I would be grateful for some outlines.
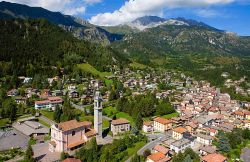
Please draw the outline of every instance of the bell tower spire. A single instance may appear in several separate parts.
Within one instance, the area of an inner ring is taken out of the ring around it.
[[[97,137],[102,138],[102,98],[101,94],[99,90],[99,85],[97,85],[97,86],[94,97],[94,130],[96,131],[97,135]]]

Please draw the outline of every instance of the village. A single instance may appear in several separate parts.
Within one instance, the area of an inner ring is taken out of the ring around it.
[[[22,88],[12,89],[6,92],[7,98],[12,98],[17,106],[17,110],[23,114],[12,122],[7,122],[1,126],[0,135],[0,151],[5,152],[12,150],[18,151],[17,156],[10,154],[0,155],[3,161],[17,161],[22,159],[23,155],[22,151],[31,145],[34,153],[33,157],[38,161],[56,161],[60,160],[62,153],[67,153],[67,158],[61,161],[68,162],[81,161],[75,157],[75,152],[82,147],[92,139],[95,138],[98,145],[106,145],[123,138],[125,134],[142,134],[147,137],[147,141],[125,160],[130,161],[134,154],[144,156],[146,162],[165,162],[172,161],[180,152],[184,152],[189,148],[199,155],[201,162],[225,162],[233,159],[223,155],[214,141],[218,140],[218,135],[222,132],[233,132],[235,128],[243,130],[250,130],[250,102],[233,100],[229,94],[220,92],[220,88],[212,86],[207,81],[197,81],[179,72],[166,72],[160,73],[153,70],[146,72],[142,70],[136,70],[126,69],[124,72],[116,71],[113,75],[107,76],[103,80],[96,77],[70,79],[65,77],[61,78],[57,76],[47,79],[50,88],[46,89],[35,89],[28,86],[33,78],[23,77],[18,78],[22,83]],[[168,114],[156,115],[151,115],[142,118],[141,129],[136,128],[136,121],[127,113],[115,109],[117,100],[126,97],[134,97],[147,94],[151,93],[158,102],[165,100],[170,103],[174,111]],[[248,161],[250,149],[246,147],[244,151],[241,152],[240,157],[235,157],[234,161]],[[61,109],[69,104],[70,109],[74,114]],[[7,120],[2,111],[1,116],[1,120]],[[232,82],[227,81],[227,85]]]

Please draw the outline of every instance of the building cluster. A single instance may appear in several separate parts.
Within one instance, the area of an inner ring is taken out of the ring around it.
[[[236,100],[232,100],[228,94],[220,93],[220,90],[210,86],[208,83],[203,82],[200,84],[194,84],[191,87],[182,89],[181,93],[183,100],[175,103],[175,108],[180,115],[178,117],[174,117],[170,119],[166,119],[158,117],[151,121],[143,123],[143,131],[147,133],[152,132],[159,132],[164,133],[166,138],[162,140],[160,144],[155,146],[152,150],[152,154],[146,158],[148,162],[170,161],[174,154],[184,151],[188,147],[199,153],[203,162],[225,162],[227,159],[223,155],[219,154],[216,147],[212,145],[212,141],[216,138],[216,134],[221,130],[226,132],[230,132],[235,128],[250,129],[249,125],[250,121],[250,111],[243,109],[240,103]]]

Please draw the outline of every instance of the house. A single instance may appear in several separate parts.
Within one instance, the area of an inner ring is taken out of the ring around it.
[[[191,140],[183,138],[183,139],[178,140],[170,144],[170,150],[175,151],[173,152],[179,153],[181,150],[181,152],[185,150],[185,149],[189,147],[193,147],[194,146],[194,142]]]
[[[13,89],[7,92],[7,96],[11,97],[16,96],[17,96],[19,92],[18,91],[17,89]]]
[[[226,162],[227,160],[227,158],[222,155],[217,153],[212,153],[214,154],[209,154],[201,158],[202,160],[202,162]]]
[[[186,130],[188,129],[186,129],[182,127],[178,127],[173,129],[172,138],[176,139],[174,140],[179,140],[183,138],[183,134],[188,131]]]
[[[57,124],[53,124],[51,127],[51,140],[49,143],[49,150],[52,152],[63,152],[67,151],[72,150],[81,146],[91,139],[93,137],[97,134],[96,133],[91,127],[92,123],[90,122],[85,121],[83,122],[79,122],[75,120],[71,120],[69,121],[64,122]]]
[[[202,144],[207,145],[211,145],[212,143],[213,138],[211,136],[202,134],[200,133],[199,133],[196,135],[197,137],[196,141]]]
[[[165,157],[168,153],[169,151],[170,150],[165,147],[161,145],[156,145],[153,149],[154,154],[155,153],[159,152],[165,155]]]
[[[214,146],[202,145],[199,149],[200,155],[204,156],[205,155],[212,154],[216,152],[216,146]]]
[[[19,96],[17,96],[14,98],[16,103],[18,104],[22,104],[26,105],[26,102],[27,98],[25,97]]]
[[[167,157],[163,154],[159,152],[155,153],[154,153],[147,157],[146,162],[167,162],[171,160],[171,159]]]
[[[49,134],[50,132],[49,128],[48,128],[45,126],[35,121],[33,121],[28,119],[26,120],[21,120],[16,123],[15,123],[12,125],[14,129],[15,128],[18,131],[29,137],[35,137],[43,135]]]
[[[63,101],[64,100],[60,97],[48,97],[47,99],[39,101],[35,101],[35,109],[49,109],[53,108],[52,109],[56,107],[56,105],[62,105]]]
[[[114,135],[118,135],[116,134],[123,133],[129,131],[130,131],[130,126],[129,121],[123,118],[119,118],[121,119],[112,120],[111,125],[111,130],[113,134]]]
[[[154,119],[154,123],[153,125],[154,131],[164,132],[172,128],[172,121],[170,120],[158,117]]]
[[[76,91],[70,91],[72,92],[68,92],[70,93],[68,94],[70,98],[78,98],[79,97],[79,93]]]
[[[142,127],[143,132],[148,133],[148,132],[152,132],[153,130],[153,122],[151,121],[147,122],[143,122],[143,129]]]
[[[244,128],[249,129],[250,129],[250,120],[243,120],[244,126]]]
[[[66,158],[66,159],[61,162],[81,162],[81,160],[74,158]]]

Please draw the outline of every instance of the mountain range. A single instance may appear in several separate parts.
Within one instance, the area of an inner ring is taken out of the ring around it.
[[[115,26],[102,27],[91,24],[85,20],[62,14],[58,12],[52,12],[39,7],[31,7],[24,5],[6,2],[0,2],[0,19],[14,19],[18,18],[25,19],[32,19],[43,18],[59,26],[66,31],[72,33],[73,36],[79,39],[101,44],[106,46],[110,46],[117,51],[118,51],[128,58],[143,63],[147,62],[148,63],[152,62],[152,59],[158,59],[169,55],[190,54],[215,55],[219,56],[224,55],[250,55],[250,38],[248,37],[238,36],[237,34],[217,29],[202,22],[180,18],[175,18],[167,19],[154,16],[148,16],[140,17],[128,23]]]

